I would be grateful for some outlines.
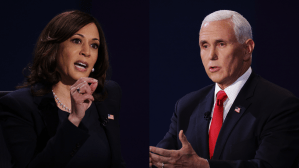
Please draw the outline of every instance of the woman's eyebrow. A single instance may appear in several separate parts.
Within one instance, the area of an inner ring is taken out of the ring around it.
[[[80,34],[75,34],[73,35],[78,35],[84,38],[84,35]]]
[[[78,35],[84,38],[84,35],[80,34],[75,34],[73,35]],[[101,41],[97,38],[93,38],[92,40],[96,40]]]

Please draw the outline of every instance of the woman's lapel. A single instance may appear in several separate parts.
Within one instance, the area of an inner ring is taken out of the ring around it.
[[[56,133],[57,128],[59,123],[58,111],[58,107],[56,105],[53,94],[51,92],[43,96],[37,96],[33,97],[35,105],[36,104],[37,104],[39,111],[46,126],[48,132],[49,138],[53,137]]]

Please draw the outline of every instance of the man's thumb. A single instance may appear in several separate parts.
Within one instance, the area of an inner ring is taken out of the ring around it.
[[[179,134],[179,138],[182,144],[182,147],[188,145],[189,143],[186,137],[183,132],[183,130],[180,130]]]

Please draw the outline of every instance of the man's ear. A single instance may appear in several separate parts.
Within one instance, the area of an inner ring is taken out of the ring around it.
[[[248,61],[250,58],[254,49],[255,45],[254,41],[252,39],[248,39],[244,44],[245,49],[244,52],[245,52],[244,57],[244,61]]]

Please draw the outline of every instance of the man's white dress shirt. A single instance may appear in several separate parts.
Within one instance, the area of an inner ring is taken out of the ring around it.
[[[226,88],[224,90],[227,95],[228,98],[226,100],[223,104],[224,108],[223,117],[223,123],[232,105],[235,100],[241,89],[244,85],[248,79],[252,72],[252,70],[250,66],[247,71],[241,76],[232,84]],[[213,113],[216,101],[216,97],[218,92],[221,90],[223,90],[217,85],[219,84],[215,83],[214,101],[214,105],[212,109],[211,115],[211,119],[213,117]],[[210,122],[210,126],[211,124],[212,119]]]

